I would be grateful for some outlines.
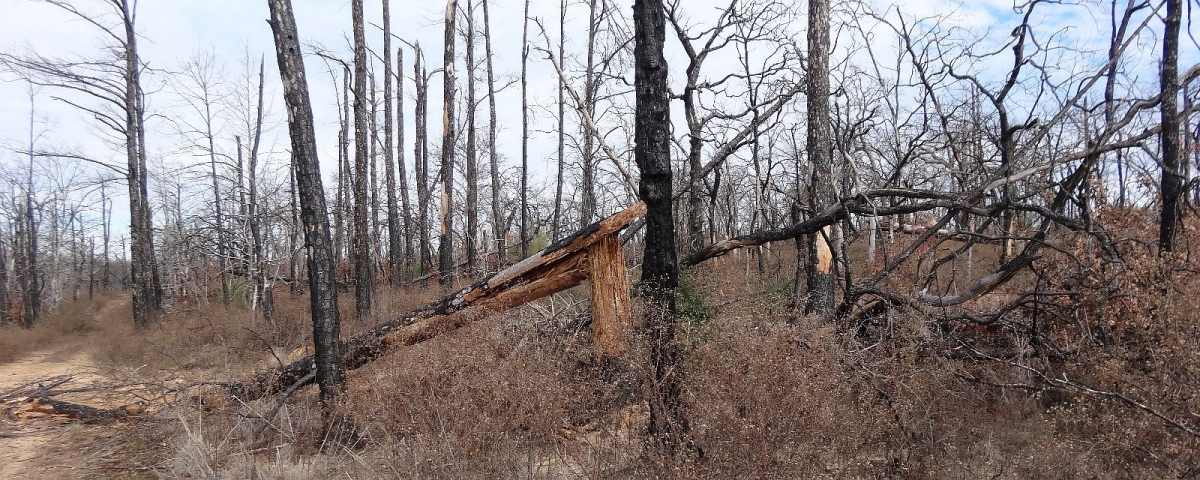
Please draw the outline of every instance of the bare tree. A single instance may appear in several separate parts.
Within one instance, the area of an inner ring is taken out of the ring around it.
[[[834,186],[836,181],[833,177],[832,150],[829,122],[829,48],[829,0],[812,0],[809,4],[807,101],[808,127],[807,151],[812,170],[809,191],[810,204],[814,211],[821,211],[836,202]],[[834,275],[832,270],[833,252],[831,241],[832,229],[828,226],[810,237],[809,248],[808,299],[805,308],[806,313],[828,314],[833,306]]]
[[[429,165],[428,130],[428,102],[430,73],[424,65],[423,55],[419,42],[414,45],[415,54],[414,65],[414,81],[416,85],[416,101],[414,157],[418,203],[418,219],[417,226],[419,238],[420,262],[423,274],[428,274],[433,268],[429,218],[430,198],[435,184],[430,177]]]
[[[141,87],[142,66],[138,57],[135,3],[128,0],[109,0],[105,3],[120,23],[110,25],[108,17],[93,17],[87,12],[80,10],[70,0],[44,0],[95,27],[101,32],[112,57],[98,60],[71,61],[50,59],[39,55],[25,57],[0,53],[0,60],[11,70],[16,71],[34,84],[69,91],[99,102],[99,106],[64,98],[63,101],[84,112],[123,139],[126,149],[127,165],[124,169],[97,162],[124,174],[129,188],[131,220],[130,230],[131,244],[130,275],[134,286],[133,299],[134,321],[140,327],[148,326],[150,314],[161,309],[162,295],[154,249],[152,220],[148,197],[146,164],[144,92]]]
[[[402,72],[403,68],[403,48],[397,47],[397,73],[396,77],[397,85],[396,107],[397,117],[396,129],[397,133],[397,155],[398,179],[400,190],[400,196],[404,226],[404,267],[407,275],[411,274],[413,263],[413,255],[414,221],[411,206],[408,178],[404,153],[404,85]]]
[[[447,289],[452,287],[455,274],[455,267],[453,245],[453,187],[454,165],[455,123],[454,119],[455,83],[454,61],[455,55],[455,21],[457,0],[448,0],[445,13],[443,83],[443,135],[441,149],[441,214],[439,246],[439,266],[440,284]]]
[[[528,226],[529,209],[528,200],[528,139],[529,135],[527,90],[528,76],[527,66],[529,53],[528,33],[529,15],[529,0],[525,0],[524,5],[521,56],[521,76],[522,122],[520,199],[521,199],[520,225],[521,257],[525,258],[529,256],[530,233]]]
[[[261,306],[264,319],[271,321],[274,314],[274,300],[271,283],[267,278],[267,260],[264,247],[263,230],[265,219],[261,212],[259,170],[259,153],[261,144],[264,110],[265,61],[260,59],[257,94],[257,105],[253,122],[246,126],[250,129],[251,141],[248,158],[247,181],[248,186],[247,205],[247,220],[249,224],[251,240],[251,259],[252,305]]]
[[[648,306],[646,324],[650,334],[651,364],[654,371],[650,404],[649,434],[656,439],[669,451],[675,451],[684,445],[688,429],[681,398],[683,389],[682,352],[676,341],[675,290],[678,283],[674,222],[672,210],[672,171],[670,157],[670,141],[669,92],[667,86],[667,65],[663,55],[665,40],[665,11],[662,0],[637,0],[634,5],[636,114],[635,121],[635,158],[641,173],[640,196],[647,206],[645,243],[640,287]]]
[[[9,282],[8,257],[8,244],[12,242],[6,241],[3,230],[0,230],[0,324],[6,324],[11,321],[10,314],[10,306],[8,280]]]
[[[290,0],[268,0],[271,13],[270,23],[274,36],[285,101],[288,110],[293,166],[296,176],[308,255],[308,272],[315,353],[314,360],[314,375],[320,389],[320,398],[328,413],[332,412],[336,399],[345,386],[345,369],[341,359],[340,334],[340,323],[338,315],[336,283],[326,208],[316,147],[315,132],[301,49]]]
[[[1180,123],[1178,109],[1178,95],[1179,89],[1178,68],[1179,40],[1182,4],[1182,0],[1166,0],[1165,30],[1163,37],[1161,72],[1160,76],[1161,118],[1160,142],[1162,151],[1162,170],[1160,186],[1161,207],[1159,241],[1160,252],[1173,252],[1175,237],[1181,215],[1181,201],[1184,178],[1181,168],[1180,137]]]
[[[586,117],[582,123],[595,123],[597,96],[601,81],[597,72],[596,51],[599,30],[606,17],[608,3],[604,0],[589,0],[587,48],[581,114]],[[587,135],[585,125],[580,160],[581,169],[580,192],[581,196],[580,227],[590,224],[596,212],[595,177],[595,149],[593,135]]]
[[[384,158],[387,210],[388,237],[389,241],[388,263],[390,271],[390,280],[393,285],[399,285],[402,281],[405,269],[403,264],[406,251],[402,246],[402,234],[396,193],[396,167],[393,140],[393,102],[392,89],[393,73],[391,51],[391,39],[390,4],[389,0],[382,0],[383,46],[384,75],[383,84],[384,119]],[[403,171],[403,129],[402,112],[398,131],[401,139],[400,146],[401,158],[399,170]],[[397,50],[398,64],[402,66],[402,50]],[[403,242],[408,242],[408,235],[403,235]],[[400,84],[402,98],[402,80]],[[404,224],[407,228],[407,219]]]
[[[561,217],[562,212],[563,188],[563,179],[566,159],[565,154],[565,79],[560,75],[558,79],[558,92],[557,105],[558,109],[557,156],[555,191],[552,225],[552,234],[556,241],[564,234],[561,230],[563,225]],[[565,32],[567,4],[567,0],[560,0],[559,9],[559,31],[558,58],[562,59],[565,55]]]
[[[355,167],[353,182],[354,188],[354,250],[352,256],[355,269],[355,281],[356,315],[360,318],[366,317],[371,311],[373,284],[373,268],[371,260],[371,242],[368,226],[368,144],[367,81],[366,48],[364,28],[363,0],[352,0],[352,10],[354,37],[354,69]]]
[[[477,265],[478,211],[477,137],[476,132],[475,60],[474,47],[475,39],[474,8],[475,0],[467,0],[466,17],[467,21],[465,26],[467,94],[466,103],[466,154],[464,171],[466,187],[466,199],[465,203],[467,226],[464,238],[467,274],[472,280],[480,276]]]
[[[228,307],[231,299],[228,276],[230,268],[228,262],[229,256],[228,247],[231,241],[227,238],[226,219],[223,209],[223,197],[221,186],[216,138],[220,128],[218,124],[219,106],[225,95],[222,90],[221,75],[213,52],[196,52],[185,64],[181,78],[176,76],[175,89],[186,106],[196,114],[199,124],[191,124],[186,116],[176,116],[173,120],[179,132],[191,145],[207,153],[212,186],[215,237],[218,266],[218,278],[221,285],[221,301]]]
[[[494,241],[497,252],[497,262],[501,267],[507,264],[507,249],[506,238],[509,223],[503,209],[500,199],[501,180],[500,175],[499,160],[496,143],[497,127],[496,90],[494,76],[492,41],[488,0],[483,0],[484,32],[488,91],[489,119],[488,151],[490,167],[492,220]]]

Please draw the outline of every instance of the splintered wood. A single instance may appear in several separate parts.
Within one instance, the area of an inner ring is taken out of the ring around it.
[[[590,248],[588,253],[591,281],[591,307],[595,349],[598,358],[620,356],[629,346],[633,322],[629,298],[630,285],[624,262],[624,257],[619,238],[613,234],[604,237]]]
[[[591,302],[597,357],[617,357],[627,349],[631,337],[632,321],[629,296],[630,288],[618,234],[646,212],[646,204],[640,203],[591,225],[490,277],[396,319],[379,324],[367,331],[343,342],[342,356],[346,370],[356,369],[402,347],[416,344],[463,326],[483,312],[505,310],[571,288],[591,277],[592,283]],[[249,382],[230,385],[231,394],[246,400],[260,398],[313,382],[314,356],[308,356],[289,364],[259,373]]]

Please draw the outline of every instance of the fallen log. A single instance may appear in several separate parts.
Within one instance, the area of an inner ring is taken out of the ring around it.
[[[588,256],[595,245],[603,245],[607,263],[616,261],[612,248],[620,248],[615,236],[635,219],[645,214],[646,206],[640,203],[591,225],[531,256],[485,279],[396,319],[379,324],[369,330],[344,341],[342,347],[344,365],[347,370],[356,369],[402,347],[413,345],[463,326],[482,312],[505,310],[574,287],[588,278],[593,270],[601,270],[600,265],[592,266]],[[304,386],[315,381],[308,376],[315,370],[314,357],[310,355],[295,362],[258,373],[247,382],[229,384],[229,394],[243,400],[253,400],[282,392],[297,385]],[[628,312],[628,282],[624,277],[609,269],[603,275],[608,281],[625,282],[623,286],[607,286],[600,295],[593,295],[593,302],[610,299],[618,303],[601,311],[617,315],[618,319],[602,321],[605,327],[628,325],[631,321]],[[606,329],[602,334],[603,350],[608,353],[617,354],[625,349],[613,344],[628,336]],[[615,293],[623,287],[623,296]]]
[[[19,419],[30,413],[38,413],[62,417],[81,421],[85,423],[97,423],[115,420],[139,415],[145,412],[145,406],[141,404],[132,404],[110,409],[105,409],[52,399],[44,396],[38,397],[31,397],[21,404],[9,409],[6,413],[10,419]]]

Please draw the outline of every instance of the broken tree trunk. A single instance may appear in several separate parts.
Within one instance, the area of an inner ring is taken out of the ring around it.
[[[471,314],[505,310],[570,288],[591,277],[593,281],[592,303],[597,353],[611,357],[619,355],[627,348],[632,322],[629,300],[629,285],[618,237],[620,231],[646,212],[645,203],[638,204],[589,226],[512,266],[457,292],[393,320],[379,324],[368,331],[342,342],[343,361],[347,370],[356,369],[402,347],[416,344],[463,326],[479,316]],[[314,368],[314,358],[309,356],[289,364],[256,374],[251,381],[229,385],[231,394],[244,400],[257,399],[310,383],[312,378],[306,379]]]
[[[617,235],[605,235],[588,250],[589,271],[591,279],[591,299],[592,323],[596,353],[598,358],[614,358],[622,355],[629,345],[633,322],[629,298],[630,285],[625,265],[621,243]]]

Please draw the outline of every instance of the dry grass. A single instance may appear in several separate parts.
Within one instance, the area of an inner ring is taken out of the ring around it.
[[[1178,269],[1168,284],[1154,278],[1158,263],[1129,249],[1123,294],[1107,299],[1102,308],[1110,341],[1101,345],[1080,335],[1080,325],[1097,323],[1096,290],[1078,281],[1079,262],[1047,256],[1044,271],[1058,309],[1040,312],[1043,330],[1064,351],[1035,353],[1012,328],[990,337],[945,331],[928,318],[897,310],[888,323],[885,337],[863,338],[811,318],[797,318],[787,309],[791,267],[786,248],[776,250],[759,276],[753,259],[735,255],[688,276],[687,319],[681,339],[687,352],[685,398],[698,458],[665,458],[645,440],[648,357],[641,338],[623,362],[605,367],[594,363],[583,288],[522,308],[481,318],[461,329],[399,352],[351,373],[343,406],[357,430],[349,445],[328,438],[312,389],[298,391],[266,425],[261,416],[275,408],[275,398],[248,404],[197,405],[183,401],[113,435],[123,454],[118,463],[139,475],[212,478],[732,478],[1160,478],[1196,475],[1198,439],[1117,397],[1069,388],[1049,388],[1026,368],[1136,399],[1163,416],[1191,426],[1200,407],[1200,323],[1193,312],[1200,311],[1200,276]],[[12,359],[56,342],[87,341],[103,365],[213,380],[242,378],[310,342],[305,299],[281,294],[275,324],[251,317],[242,307],[179,307],[147,331],[135,333],[126,318],[97,319],[86,306],[69,306],[31,331],[0,330],[0,344],[19,346],[2,352]],[[344,299],[346,336],[434,299],[430,290],[380,290],[374,318],[354,320]],[[1012,354],[988,359],[969,354],[969,349]],[[1032,312],[1014,311],[1013,326]]]

